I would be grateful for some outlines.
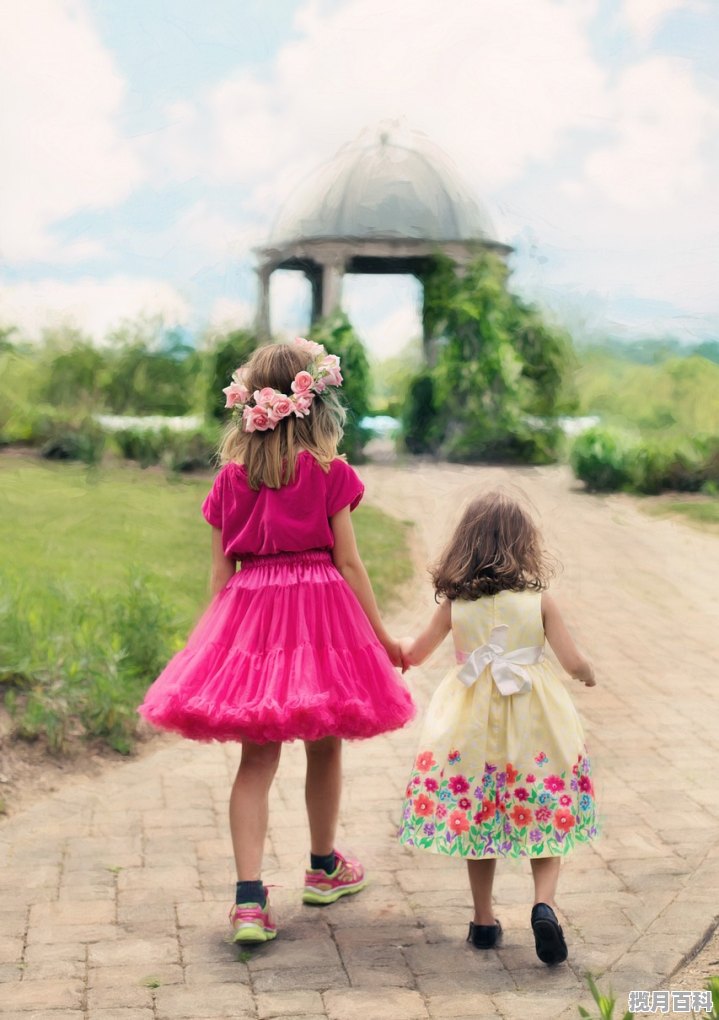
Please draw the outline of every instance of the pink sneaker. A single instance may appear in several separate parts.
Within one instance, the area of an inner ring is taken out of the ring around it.
[[[357,893],[367,886],[363,866],[356,860],[344,857],[341,853],[335,851],[337,865],[333,873],[328,873],[320,869],[307,869],[305,875],[305,883],[303,895],[303,902],[307,904],[322,905],[333,903],[343,896]]]
[[[232,907],[229,916],[233,932],[232,942],[237,943],[261,943],[273,940],[277,935],[277,929],[269,902],[268,897],[264,908],[257,903],[249,903],[237,904]]]

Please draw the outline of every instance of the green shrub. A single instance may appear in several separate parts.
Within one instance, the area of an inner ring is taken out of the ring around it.
[[[562,430],[550,424],[533,427],[522,423],[509,433],[489,432],[485,428],[469,426],[444,443],[441,450],[449,460],[464,462],[480,461],[494,463],[516,463],[547,464],[556,462],[564,442]]]
[[[712,1011],[707,1020],[719,1020],[719,976],[714,975],[709,977],[704,986],[706,990],[710,991],[712,1002]]]
[[[218,427],[209,425],[190,432],[173,432],[168,440],[163,461],[171,471],[184,473],[199,470],[209,470],[214,465],[219,441]]]
[[[40,403],[40,386],[37,369],[31,351],[22,351],[8,345],[6,340],[5,345],[0,351],[0,444],[5,445],[12,443],[30,443]]]
[[[599,1010],[597,1020],[614,1020],[614,1011],[616,1004],[616,998],[612,993],[606,994],[600,992],[594,979],[591,974],[587,974],[586,979],[593,998]],[[592,1020],[590,1013],[581,1006],[578,1006],[578,1011],[583,1020]],[[634,1020],[635,1014],[630,1011],[626,1011],[620,1020]]]
[[[719,484],[719,436],[696,437],[691,444],[685,443],[679,446],[676,452],[676,460],[672,465],[673,477],[676,481],[676,487],[688,491],[696,491],[707,485]]]
[[[590,491],[612,491],[624,488],[630,480],[630,469],[629,465],[631,448],[628,438],[620,432],[599,426],[594,426],[578,436],[571,449],[570,462],[577,477],[582,480]]]
[[[18,444],[32,446],[36,446],[47,439],[51,431],[52,426],[51,422],[56,413],[52,408],[44,409],[34,404],[15,401],[12,405],[6,404],[6,413],[2,415],[2,424],[0,424],[0,445]]]
[[[219,439],[217,427],[205,426],[189,431],[172,429],[168,427],[157,429],[133,426],[113,433],[114,444],[124,458],[138,462],[142,468],[158,464],[162,464],[174,472],[188,472],[196,470],[209,470],[213,465]]]
[[[433,374],[429,369],[423,369],[412,378],[409,384],[405,403],[401,415],[402,430],[405,445],[408,451],[414,454],[434,452],[441,437]]]
[[[45,459],[82,461],[88,464],[97,464],[102,458],[105,442],[105,432],[89,417],[75,424],[71,421],[56,420],[49,429],[50,434],[40,448],[40,453]]]
[[[143,428],[135,426],[119,430],[113,434],[113,439],[122,456],[127,459],[137,461],[143,468],[160,463],[164,452],[171,439],[171,433],[169,429],[155,429]]]
[[[605,427],[597,426],[580,435],[575,441],[571,450],[570,461],[577,476],[593,491],[612,491],[623,489],[644,494],[656,494],[667,490],[691,492],[700,491],[719,483],[719,437],[707,437],[690,439],[665,437],[661,439],[636,437]]]
[[[122,671],[142,678],[153,677],[162,669],[167,655],[167,642],[165,638],[174,630],[174,622],[166,604],[157,591],[150,587],[146,578],[141,572],[133,571],[130,575],[127,589],[122,598],[113,601],[110,621],[110,631],[117,640],[121,651]]]
[[[626,450],[626,468],[627,474],[626,487],[643,494],[657,494],[667,487],[668,474],[674,452],[668,444],[649,441],[644,443],[638,442]]]
[[[123,594],[112,597],[90,590],[81,599],[62,588],[50,586],[44,591],[42,604],[31,598],[20,582],[5,584],[7,594],[0,608],[0,689],[5,691],[5,704],[13,718],[15,733],[20,739],[33,740],[43,737],[52,751],[61,752],[74,735],[100,740],[122,753],[130,752],[137,725],[136,707],[146,687],[157,675],[180,639],[174,616],[165,601],[142,574],[133,573]]]

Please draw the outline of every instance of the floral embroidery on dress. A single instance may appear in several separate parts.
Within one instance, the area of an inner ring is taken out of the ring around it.
[[[513,763],[485,763],[483,775],[454,774],[446,777],[430,751],[423,751],[417,757],[414,771],[409,783],[399,838],[405,844],[446,854],[470,857],[513,857],[563,855],[581,842],[587,842],[597,835],[594,795],[588,756],[580,754],[570,773],[553,771],[546,775],[540,775],[550,765],[546,752],[540,751],[533,759],[541,773],[524,773]],[[446,760],[455,766],[461,761],[460,751],[452,750]]]

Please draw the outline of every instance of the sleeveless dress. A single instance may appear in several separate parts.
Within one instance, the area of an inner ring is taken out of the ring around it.
[[[505,591],[475,600],[453,600],[450,607],[457,664],[437,687],[426,714],[417,757],[408,783],[399,838],[403,844],[443,854],[468,858],[562,856],[578,843],[591,841],[597,834],[594,793],[582,726],[567,689],[543,654],[545,640],[541,610],[541,593]]]
[[[268,742],[319,739],[323,737],[364,738],[401,727],[413,717],[415,709],[409,691],[401,681],[354,594],[332,562],[333,533],[328,519],[344,507],[356,508],[365,490],[354,470],[338,457],[326,473],[307,450],[298,454],[294,481],[276,490],[261,486],[257,492],[249,488],[244,467],[230,462],[218,474],[202,509],[207,522],[221,530],[225,554],[240,561],[240,567],[204,613],[185,646],[169,663],[150,688],[138,712],[156,726],[199,740]]]

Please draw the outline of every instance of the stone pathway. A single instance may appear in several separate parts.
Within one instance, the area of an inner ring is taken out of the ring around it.
[[[413,464],[406,468],[375,464],[363,469],[371,502],[416,523],[417,557],[424,562],[438,551],[461,501],[487,483],[519,484],[533,496],[551,543],[567,564],[557,586],[569,619],[598,668],[600,687],[572,689],[588,730],[605,838],[566,860],[560,890],[570,963],[550,971],[537,962],[528,923],[531,884],[526,864],[499,864],[497,884],[498,913],[506,930],[503,949],[479,954],[464,943],[471,902],[462,863],[402,849],[394,839],[403,788],[417,742],[417,727],[346,748],[346,786],[340,843],[360,854],[371,874],[371,886],[359,897],[321,910],[301,906],[299,898],[307,845],[302,747],[287,746],[273,793],[266,875],[281,922],[281,937],[268,947],[241,953],[226,941],[226,915],[234,879],[226,820],[227,795],[238,757],[236,748],[173,742],[137,761],[65,787],[0,825],[0,1015],[7,1020],[194,1020],[226,1017],[355,1020],[464,1020],[562,1020],[577,1017],[577,1003],[589,1004],[583,976],[589,969],[626,1009],[627,990],[672,988],[671,975],[715,922],[719,899],[719,735],[717,722],[719,540],[676,523],[646,517],[625,497],[594,498],[578,491],[565,469],[493,469]],[[398,634],[411,633],[432,608],[431,590],[420,575],[389,621]],[[421,706],[453,658],[448,642],[410,679]]]

